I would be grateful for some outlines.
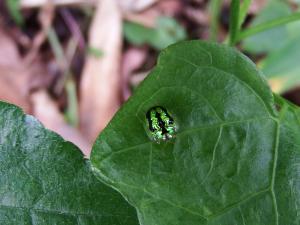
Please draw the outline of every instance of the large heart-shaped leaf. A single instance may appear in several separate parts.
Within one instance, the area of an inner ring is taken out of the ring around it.
[[[31,116],[24,115],[19,108],[0,101],[0,215],[0,224],[3,225],[63,225],[72,225],[76,224],[85,225],[137,225],[138,223],[134,209],[126,203],[118,193],[100,182],[92,175],[89,164],[84,159],[82,153],[72,144],[65,141],[56,134],[47,130]]]
[[[290,120],[280,117],[275,109],[275,105],[272,94],[262,75],[247,58],[233,49],[216,44],[197,41],[179,43],[168,48],[161,54],[157,66],[99,136],[93,148],[91,160],[95,175],[119,191],[137,208],[141,224],[146,225],[293,225],[299,225],[300,205],[300,146],[292,142],[286,124],[294,123],[292,127],[293,137],[300,136],[299,122],[292,118]],[[166,109],[177,125],[177,132],[175,137],[167,141],[154,142],[148,127],[146,113],[154,106],[160,106]]]

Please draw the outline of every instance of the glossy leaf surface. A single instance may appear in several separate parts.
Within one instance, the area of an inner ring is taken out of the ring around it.
[[[300,137],[299,121],[288,112],[278,116],[271,91],[262,75],[250,60],[235,50],[221,45],[197,41],[191,41],[173,45],[162,52],[156,67],[112,120],[98,138],[93,148],[91,160],[94,171],[99,178],[119,191],[137,208],[140,221],[144,225],[298,225],[300,210],[300,147],[290,139]],[[178,126],[175,138],[157,143],[153,141],[149,135],[149,128],[146,121],[146,113],[152,106],[161,106],[167,109]]]
[[[23,114],[20,109],[15,106],[6,103],[0,102],[0,216],[0,224],[3,225],[72,225],[76,224],[85,225],[137,225],[138,223],[134,209],[125,202],[120,194],[103,184],[95,178],[91,172],[90,167],[80,151],[71,143],[65,141],[56,134],[47,130],[34,118]]]
[[[250,53],[254,54],[258,54],[271,52],[280,48],[286,43],[290,35],[286,24],[285,26],[281,26],[266,30],[253,36],[246,38],[243,42],[243,49]],[[253,21],[250,26],[251,27],[276,19],[284,17],[291,14],[291,10],[286,2],[282,1],[275,0],[271,0],[263,10],[257,15]]]

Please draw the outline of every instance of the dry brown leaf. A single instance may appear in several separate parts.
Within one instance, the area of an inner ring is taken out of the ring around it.
[[[123,80],[122,85],[122,91],[123,101],[127,100],[131,94],[130,87],[130,78],[133,72],[142,66],[147,56],[147,48],[130,47],[123,55],[121,72]]]
[[[11,37],[6,34],[5,30],[0,27],[0,94],[0,99],[14,104],[19,106],[27,113],[31,113],[31,103],[29,99],[29,95],[31,90],[42,87],[47,86],[51,80],[47,73],[45,72],[46,68],[39,60],[36,60],[34,64],[27,65],[20,55],[16,44]]]
[[[182,11],[184,6],[184,2],[183,1],[173,0],[162,0],[164,1],[159,1],[158,4],[156,4],[154,8],[157,8],[161,13],[162,14],[166,16],[174,17],[174,16]]]
[[[10,69],[5,69],[0,66],[0,71],[1,69],[0,76],[0,100],[14,104],[22,108],[25,112],[30,113],[30,103],[25,95],[21,93],[19,88],[14,81],[9,77],[14,76],[14,72]],[[17,73],[20,71],[16,71]]]
[[[43,125],[50,130],[54,131],[60,135],[66,140],[72,142],[80,148],[84,155],[89,156],[91,150],[91,146],[86,139],[84,139],[82,135],[79,131],[72,127],[67,124],[66,123],[63,116],[59,111],[56,104],[55,104],[44,90],[41,90],[36,92],[31,95],[31,99],[33,103],[33,115],[40,120]]]
[[[54,5],[64,5],[85,4],[91,4],[89,5],[95,4],[96,0],[51,0],[50,2]],[[21,0],[20,3],[21,7],[24,8],[41,7],[49,2],[49,0]]]
[[[103,0],[99,1],[89,34],[89,45],[93,48],[99,49],[103,52],[103,56],[99,58],[92,55],[88,55],[83,71],[80,92],[80,125],[83,133],[92,143],[98,134],[106,125],[120,106],[120,88],[121,84],[120,67],[120,61],[122,46],[122,20],[120,11],[115,0]]]
[[[131,12],[127,12],[123,14],[123,17],[127,20],[129,21],[138,23],[143,25],[147,27],[155,27],[157,18],[158,17],[162,14],[161,13],[155,9],[151,8],[149,9],[139,13]]]
[[[130,78],[130,84],[135,87],[139,85],[147,76],[151,71],[145,71],[141,72],[132,74],[132,76]]]
[[[209,24],[209,20],[210,20],[209,16],[209,12],[206,10],[202,10],[197,8],[191,7],[186,7],[184,10],[186,16],[193,21],[200,25],[205,26]]]
[[[162,15],[167,16],[173,17],[180,12],[183,8],[182,9],[183,4],[181,1],[175,0],[163,0],[159,1],[155,1],[158,3],[150,7],[146,7],[141,11],[127,10],[123,10],[123,17],[127,20],[129,21],[138,23],[143,25],[147,27],[155,27],[157,22],[157,18]]]
[[[142,11],[146,9],[155,3],[159,1],[160,0],[118,0],[118,2],[123,12],[137,12]]]
[[[0,55],[0,99],[17,105],[22,108],[26,112],[30,112],[30,104],[26,97],[28,93],[28,82],[29,74],[28,70],[24,66],[18,51],[17,47],[10,37],[6,35],[5,31],[0,28],[0,50],[1,48]]]
[[[49,3],[48,3],[44,5],[43,6],[40,11],[38,16],[39,22],[42,28],[34,38],[32,42],[32,45],[30,50],[25,57],[24,62],[29,65],[33,62],[33,61],[37,56],[40,48],[45,41],[47,37],[47,33],[52,24],[53,18],[54,20],[55,9],[53,4]]]

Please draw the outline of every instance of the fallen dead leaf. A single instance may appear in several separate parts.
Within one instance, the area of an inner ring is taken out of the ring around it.
[[[121,72],[123,80],[122,85],[122,93],[123,101],[127,100],[131,94],[130,85],[130,78],[133,72],[142,66],[146,59],[147,55],[147,48],[130,47],[123,55]]]
[[[11,37],[7,33],[5,29],[0,26],[0,93],[0,99],[14,104],[19,106],[27,113],[31,113],[31,108],[32,106],[29,97],[31,91],[35,89],[49,86],[52,78],[47,74],[46,69],[39,59],[35,60],[34,64],[27,64],[25,60],[21,57],[18,50],[17,45]]]
[[[208,14],[207,10],[202,10],[192,7],[187,7],[185,8],[184,9],[185,15],[190,19],[196,23],[200,25],[205,26],[210,23],[209,22],[210,18],[209,17],[209,12]]]
[[[126,20],[137,23],[141,24],[147,27],[155,27],[157,17],[161,14],[155,9],[151,8],[149,9],[139,13],[131,12],[124,12],[123,16]]]
[[[156,1],[156,4],[152,5],[151,3],[148,7],[143,8],[143,10],[123,10],[123,17],[127,20],[129,21],[138,23],[143,25],[147,27],[154,27],[156,26],[157,18],[160,16],[168,16],[173,17],[177,14],[182,10],[182,2],[177,0],[162,0],[160,1]]]
[[[35,92],[31,95],[31,99],[33,104],[33,115],[47,128],[54,131],[60,135],[66,140],[72,142],[79,147],[85,156],[89,156],[91,150],[91,146],[86,139],[84,139],[82,135],[79,131],[72,127],[67,124],[66,123],[63,116],[59,111],[57,106],[50,98],[45,90],[40,90]]]
[[[49,28],[51,27],[53,19],[54,19],[55,9],[53,4],[49,2],[44,5],[43,6],[39,12],[38,20],[42,28],[34,38],[32,42],[30,50],[25,57],[24,62],[28,65],[30,65],[37,56],[40,48],[47,38],[47,33]]]
[[[92,55],[88,55],[83,71],[80,89],[80,126],[83,134],[87,137],[90,142],[94,141],[98,134],[107,124],[119,107],[120,106],[121,86],[120,65],[120,61],[122,46],[122,17],[117,2],[114,0],[101,0],[98,4],[89,34],[89,46],[93,48],[98,49],[103,52],[103,57],[96,57]]]
[[[130,78],[130,82],[131,86],[134,86],[135,87],[139,85],[147,76],[151,71],[145,71],[143,72],[131,74],[133,75]]]
[[[0,27],[0,49],[1,47],[0,56],[0,99],[17,105],[22,108],[26,112],[30,112],[30,103],[27,99],[28,89],[28,81],[30,74],[28,70],[24,66],[16,45],[8,35],[7,36],[5,30]]]
[[[164,1],[159,1],[154,7],[164,15],[167,16],[173,17],[181,11],[183,10],[184,4],[183,6],[183,1],[173,0],[162,0]]]
[[[159,1],[160,0],[118,0],[118,4],[119,4],[123,12],[138,12],[146,9],[152,5]]]
[[[95,4],[96,0],[51,0],[51,3],[54,5],[66,5],[83,4],[88,4],[92,5]],[[49,2],[49,0],[20,0],[20,4],[22,8],[28,8],[37,7],[41,7]]]

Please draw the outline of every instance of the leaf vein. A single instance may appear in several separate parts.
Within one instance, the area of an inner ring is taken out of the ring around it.
[[[188,63],[189,64],[197,68],[207,68],[214,69],[218,71],[220,71],[228,75],[229,75],[241,83],[246,87],[260,100],[270,116],[272,116],[271,115],[267,106],[265,102],[264,101],[254,89],[244,81],[237,77],[236,75],[223,70],[216,67],[208,66],[202,66],[195,64],[192,62],[188,60],[177,56],[173,56],[173,57]]]
[[[214,164],[216,153],[217,148],[219,144],[222,134],[223,130],[223,126],[221,126],[220,129],[219,134],[217,138],[215,146],[214,146],[212,158],[210,165],[210,168],[208,172],[206,177],[203,180],[200,185],[203,185],[209,177],[211,174],[213,170]]]
[[[275,146],[274,151],[273,167],[271,183],[271,191],[273,202],[275,213],[275,224],[278,225],[279,223],[279,216],[277,203],[276,196],[274,189],[275,182],[276,176],[277,165],[278,157],[279,140],[280,130],[280,126],[278,121],[276,124],[277,127],[276,132]]]

